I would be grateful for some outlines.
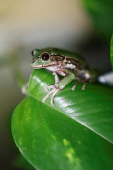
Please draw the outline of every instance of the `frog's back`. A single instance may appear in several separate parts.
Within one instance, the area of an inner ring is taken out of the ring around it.
[[[80,55],[76,53],[65,50],[60,49],[56,48],[49,47],[42,50],[48,52],[52,55],[56,54],[55,55],[58,54],[56,55],[63,56],[64,56],[66,60],[71,62],[73,64],[79,66],[77,67],[82,69],[83,68],[87,68],[88,66],[88,65],[85,59]]]

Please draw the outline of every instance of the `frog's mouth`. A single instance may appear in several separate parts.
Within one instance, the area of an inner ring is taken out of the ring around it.
[[[31,65],[34,69],[38,69],[43,68],[43,65],[32,65],[31,63]]]
[[[49,67],[56,66],[56,62],[55,64],[43,64],[39,65],[31,64],[31,66],[35,69],[45,68]]]

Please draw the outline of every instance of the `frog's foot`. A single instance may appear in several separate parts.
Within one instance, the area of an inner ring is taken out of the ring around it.
[[[86,90],[85,89],[87,83],[85,82],[82,87],[82,90]]]
[[[55,84],[59,83],[60,80],[56,72],[53,72],[52,75],[54,75],[55,79]],[[54,85],[50,85],[45,88],[46,90],[47,91],[48,91],[54,87]]]
[[[59,89],[61,88],[55,86],[56,85],[51,85],[55,87],[52,88],[52,90],[48,92],[48,93],[42,100],[43,104],[45,102],[47,98],[51,95],[51,105],[54,106],[54,99],[55,95],[56,95],[63,89]]]
[[[50,85],[46,87],[45,90],[48,91],[54,87],[54,85]]]
[[[72,88],[73,92],[74,91],[77,85],[78,84],[82,82],[79,81],[75,83],[75,84]],[[87,82],[84,82],[82,88],[82,90],[86,90],[85,89]]]
[[[76,82],[74,86],[72,87],[72,91],[74,91],[77,85],[77,84],[81,83],[79,82],[80,81]]]

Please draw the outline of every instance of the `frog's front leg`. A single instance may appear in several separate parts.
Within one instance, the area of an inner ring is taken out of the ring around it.
[[[56,72],[53,72],[52,75],[54,75],[55,80],[55,84],[59,83],[60,80]],[[54,85],[50,85],[46,87],[46,89],[47,91],[54,87]]]
[[[55,95],[57,95],[64,87],[65,89],[65,86],[69,84],[75,77],[75,76],[71,71],[64,69],[66,70],[61,71],[64,72],[66,75],[62,80],[57,83],[53,85],[53,87],[49,92],[43,99],[42,102],[44,103],[47,98],[51,95],[51,105],[54,106],[54,101],[53,103]]]
[[[59,83],[60,80],[56,72],[53,72],[52,76],[53,74],[55,79],[55,84]]]

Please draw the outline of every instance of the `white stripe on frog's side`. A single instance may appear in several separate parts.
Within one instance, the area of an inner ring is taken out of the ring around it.
[[[76,67],[76,66],[70,63],[69,63],[65,65],[65,68],[71,69],[75,69]]]

